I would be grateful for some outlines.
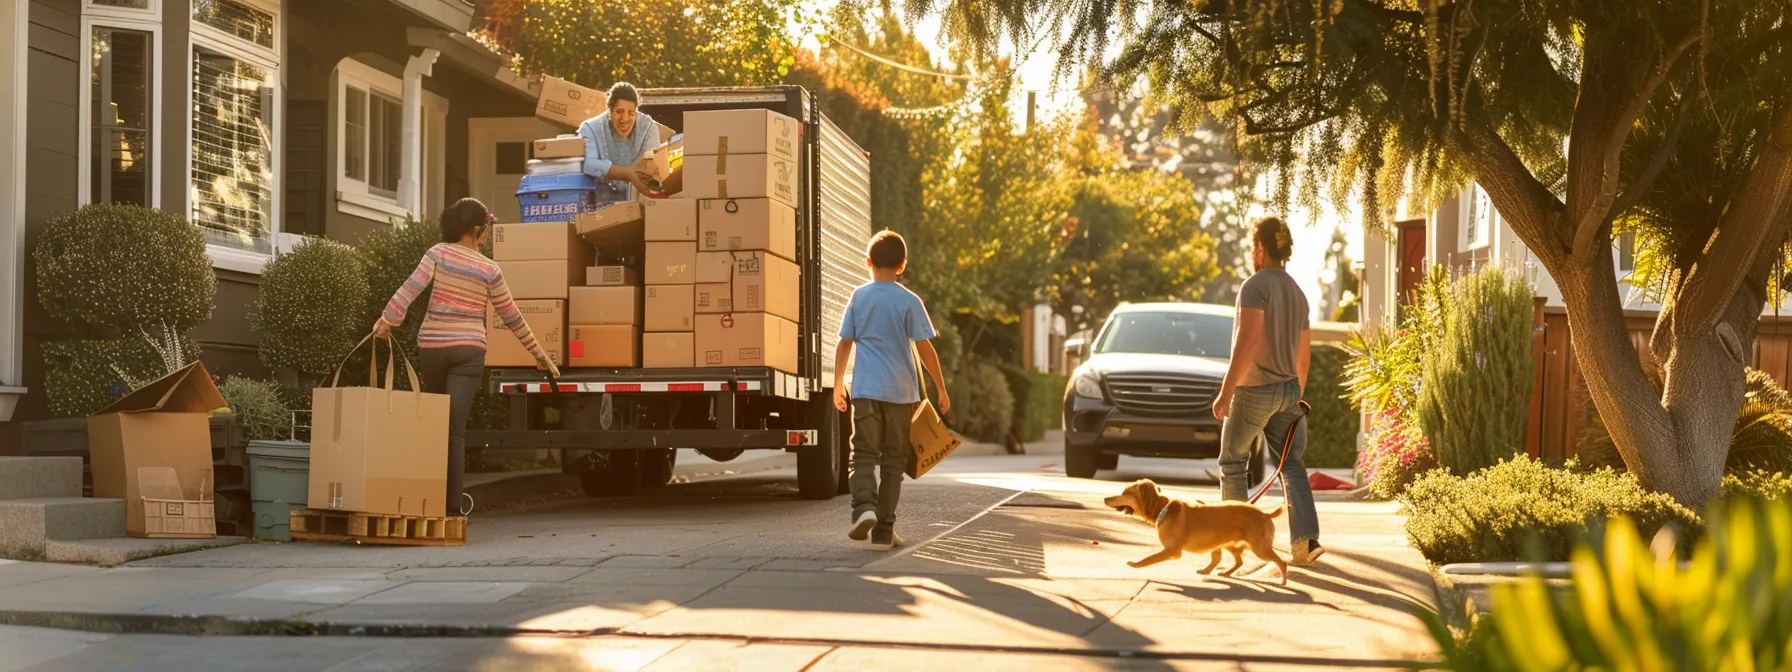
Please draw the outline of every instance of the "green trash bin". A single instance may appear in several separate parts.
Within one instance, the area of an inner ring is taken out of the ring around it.
[[[309,465],[309,444],[304,442],[280,441],[251,441],[247,450],[250,469],[250,480],[255,536],[262,539],[290,541],[289,517],[290,511],[306,509]]]

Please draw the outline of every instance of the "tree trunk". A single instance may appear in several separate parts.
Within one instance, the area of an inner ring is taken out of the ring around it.
[[[1744,371],[1761,311],[1760,294],[1747,288],[1737,293],[1715,328],[1700,332],[1678,319],[1680,313],[1672,294],[1659,316],[1648,353],[1639,355],[1632,342],[1611,265],[1595,263],[1592,268],[1577,267],[1557,277],[1568,313],[1572,343],[1590,395],[1627,466],[1648,490],[1668,494],[1684,505],[1699,511],[1720,488],[1736,414],[1743,400]],[[1658,392],[1644,373],[1643,356],[1667,372],[1662,390]]]

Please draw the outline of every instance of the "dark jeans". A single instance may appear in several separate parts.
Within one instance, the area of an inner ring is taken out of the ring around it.
[[[450,395],[450,425],[449,432],[446,512],[450,515],[464,514],[462,491],[465,467],[465,433],[475,396],[484,371],[485,349],[472,346],[459,346],[443,348],[419,348],[420,381],[425,392]]]
[[[900,404],[868,399],[852,399],[851,404],[852,416],[850,485],[852,494],[852,516],[856,518],[863,511],[875,509],[879,527],[892,528],[909,455],[912,449],[909,443],[910,426],[918,403]]]

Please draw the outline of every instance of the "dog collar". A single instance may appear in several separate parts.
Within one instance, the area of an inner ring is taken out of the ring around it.
[[[1168,511],[1169,505],[1167,502],[1161,510],[1154,525],[1161,527],[1161,526]]]

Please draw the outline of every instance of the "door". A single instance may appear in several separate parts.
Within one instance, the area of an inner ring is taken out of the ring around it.
[[[1404,308],[1412,299],[1412,294],[1419,286],[1425,275],[1426,237],[1426,223],[1423,219],[1397,223],[1397,242],[1398,266],[1397,279],[1398,293],[1396,299],[1400,308],[1400,314],[1404,316]]]
[[[469,190],[472,196],[485,203],[500,222],[517,222],[521,219],[519,206],[515,195],[524,174],[534,140],[554,137],[567,131],[535,117],[518,118],[477,118],[469,120]]]

